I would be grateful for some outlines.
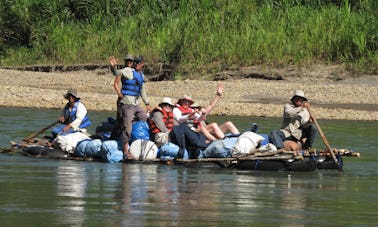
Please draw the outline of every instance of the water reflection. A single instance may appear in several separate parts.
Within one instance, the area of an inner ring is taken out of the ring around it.
[[[87,177],[85,169],[82,165],[78,165],[74,163],[73,165],[59,165],[57,169],[57,185],[56,185],[58,197],[64,197],[59,199],[58,207],[59,205],[63,211],[58,217],[60,222],[72,226],[82,226],[86,218],[85,206],[86,204],[85,200],[86,196],[87,186]]]

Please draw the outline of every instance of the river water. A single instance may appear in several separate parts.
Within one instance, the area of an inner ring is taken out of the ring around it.
[[[378,195],[377,136],[378,122],[317,120],[332,147],[351,149],[362,154],[360,158],[344,157],[344,172],[340,173],[336,170],[320,170],[313,172],[264,172],[214,168],[198,168],[190,166],[172,165],[105,163],[57,160],[30,158],[19,155],[0,154],[0,226],[378,226]],[[1,108],[0,113],[0,147],[9,147],[9,141],[13,140],[18,141],[30,134],[48,125],[56,119],[59,110],[46,110]],[[272,129],[280,126],[280,120],[272,118],[213,117],[209,120],[219,122],[231,119],[241,131],[245,130],[254,122],[258,123],[260,133],[269,133]],[[91,119],[96,124],[115,114],[106,112],[90,112]],[[317,137],[315,147],[324,148],[321,138]],[[94,131],[95,125],[89,131]]]

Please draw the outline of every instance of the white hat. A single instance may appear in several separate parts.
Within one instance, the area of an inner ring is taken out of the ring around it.
[[[299,97],[303,98],[304,101],[307,101],[307,98],[305,96],[303,91],[301,90],[296,90],[294,93],[293,97],[291,98],[291,102],[295,97]]]
[[[171,100],[171,98],[167,97],[163,97],[162,101],[159,103],[159,106],[163,104],[167,104],[171,106],[175,106],[174,105]]]
[[[69,88],[66,93],[66,94],[63,95],[67,100],[69,96],[70,95],[76,98],[76,99],[80,99],[80,97],[78,97],[77,92],[77,90],[73,88]]]

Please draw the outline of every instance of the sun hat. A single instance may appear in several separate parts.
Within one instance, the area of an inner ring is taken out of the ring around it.
[[[297,97],[303,98],[304,101],[307,101],[307,98],[305,96],[303,91],[301,90],[296,90],[294,93],[293,97],[291,99],[292,102],[294,98]]]
[[[76,98],[76,99],[80,99],[80,97],[78,97],[77,92],[77,90],[73,88],[69,88],[66,93],[66,94],[63,95],[67,100],[69,96],[70,95]]]
[[[167,97],[163,97],[162,101],[159,103],[159,107],[160,106],[163,104],[167,104],[171,106],[175,106],[174,105],[171,100],[171,98]]]
[[[182,101],[186,100],[190,102],[189,106],[190,105],[192,105],[194,101],[193,101],[189,95],[183,95],[183,97],[178,100],[179,105]]]
[[[132,55],[131,54],[127,54],[124,60],[129,60],[133,61],[134,59]]]

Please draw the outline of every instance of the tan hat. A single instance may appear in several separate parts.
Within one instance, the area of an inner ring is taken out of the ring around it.
[[[159,103],[159,107],[160,106],[163,104],[167,104],[171,106],[175,106],[174,105],[171,100],[171,98],[167,97],[163,97],[162,101]]]
[[[198,103],[200,102],[195,102],[189,107],[194,108],[198,108],[202,106]]]
[[[303,91],[301,90],[296,90],[294,93],[293,97],[291,99],[292,102],[295,97],[299,97],[303,98],[304,101],[307,101],[307,98],[305,96]]]
[[[133,61],[134,59],[132,55],[128,54],[127,54],[124,60],[129,60]]]
[[[190,102],[189,106],[190,105],[192,105],[194,101],[193,101],[189,95],[183,95],[183,97],[178,100],[179,105],[183,100],[186,100]]]
[[[63,95],[67,100],[70,94],[71,95],[77,99],[80,99],[80,97],[78,97],[77,92],[77,90],[73,88],[69,88],[66,93],[66,94]]]

